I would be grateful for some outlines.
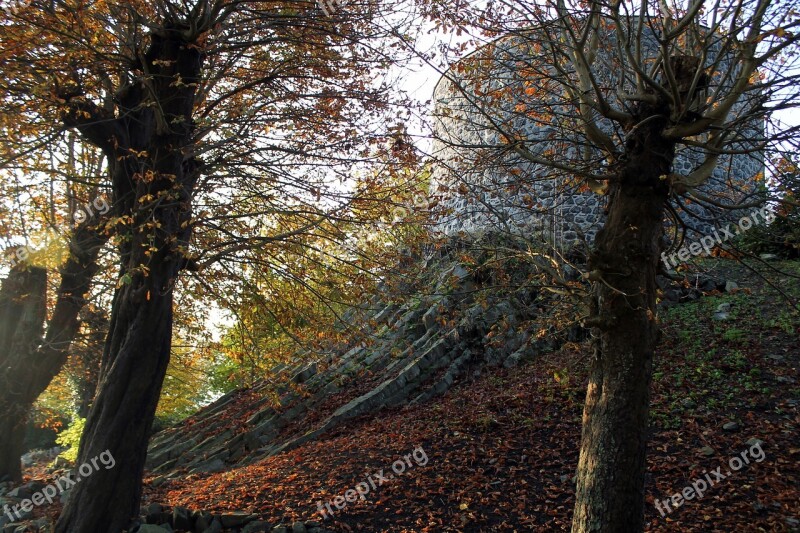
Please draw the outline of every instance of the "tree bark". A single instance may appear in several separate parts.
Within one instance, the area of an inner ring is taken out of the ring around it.
[[[90,308],[85,310],[81,315],[85,315],[83,321],[84,329],[88,329],[78,352],[80,364],[76,370],[75,385],[77,391],[76,412],[80,418],[86,418],[94,399],[98,384],[100,368],[100,362],[109,327],[109,321],[104,311]],[[77,351],[73,348],[73,354]]]
[[[592,316],[587,322],[597,334],[583,417],[583,429],[577,478],[576,503],[572,526],[573,533],[594,532],[618,533],[644,531],[644,487],[652,360],[659,333],[656,317],[656,281],[665,208],[669,195],[669,184],[663,177],[669,173],[674,155],[674,144],[664,139],[661,134],[666,122],[656,116],[669,117],[669,110],[642,107],[637,122],[650,118],[647,122],[629,133],[625,156],[618,171],[618,180],[610,186],[607,221],[598,236],[589,262],[590,278],[593,282],[591,301]]]
[[[80,114],[65,118],[67,124],[79,128],[86,138],[116,150],[111,154],[115,214],[133,218],[129,234],[120,239],[120,285],[114,296],[108,336],[105,344],[97,394],[88,416],[79,451],[79,464],[86,464],[106,451],[115,458],[115,467],[94,469],[75,486],[55,528],[57,533],[117,533],[128,528],[139,512],[143,473],[149,435],[170,357],[173,314],[173,287],[186,259],[184,255],[190,237],[191,197],[200,170],[190,153],[193,136],[192,115],[203,56],[188,38],[189,28],[168,27],[151,35],[151,44],[143,57],[153,77],[127,89],[119,119],[110,122],[105,133],[98,132],[95,126],[75,123]]]
[[[23,451],[23,444],[27,419],[27,411],[19,409],[18,373],[31,373],[30,354],[34,352],[41,340],[46,313],[46,295],[47,275],[45,269],[33,267],[27,268],[23,265],[12,269],[8,277],[3,282],[0,291],[0,391],[0,474],[0,480],[8,479],[17,482],[21,481],[21,469],[20,458]]]
[[[78,226],[74,231],[70,240],[70,256],[62,268],[56,303],[43,342],[41,336],[41,328],[44,324],[45,308],[41,309],[41,320],[38,333],[18,333],[28,339],[15,350],[7,350],[4,345],[0,352],[0,380],[3,384],[0,390],[0,455],[11,459],[0,461],[0,478],[6,475],[18,481],[19,457],[18,451],[22,449],[25,434],[24,428],[33,404],[63,367],[66,362],[70,346],[80,327],[79,314],[85,303],[85,299],[98,268],[96,261],[101,248],[108,241],[108,236],[97,228],[101,219],[95,216]],[[18,310],[2,305],[7,312],[21,316]],[[47,276],[42,269],[30,268],[30,272],[41,271],[38,276]],[[17,464],[16,469],[8,470],[13,464]],[[43,291],[46,282],[42,281]]]
[[[108,449],[117,463],[114,468],[96,470],[75,487],[57,525],[56,531],[93,532],[117,532],[127,529],[130,522],[138,513],[147,440],[169,360],[172,322],[172,292],[156,296],[142,302],[136,301],[135,287],[127,286],[117,293],[113,310],[111,328],[104,355],[109,357],[109,365],[103,368],[100,388],[90,411],[80,448],[79,464],[87,463]]]

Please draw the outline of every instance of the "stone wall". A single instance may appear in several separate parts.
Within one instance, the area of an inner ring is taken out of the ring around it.
[[[608,170],[608,161],[586,138],[574,106],[566,101],[563,86],[556,81],[559,76],[546,58],[558,53],[546,48],[545,39],[533,39],[536,29],[529,34],[503,38],[486,45],[451,68],[439,82],[434,92],[435,112],[435,132],[434,155],[437,161],[432,178],[431,193],[439,199],[436,229],[446,235],[483,233],[503,231],[536,235],[563,248],[572,247],[576,242],[591,241],[601,225],[606,198],[589,191],[582,179],[524,159],[511,149],[508,139],[523,139],[525,148],[533,155],[563,165],[574,166],[576,161],[599,175]],[[753,195],[758,183],[753,178],[764,170],[762,153],[722,156],[711,178],[698,190],[726,204],[734,204]],[[743,214],[719,209],[712,206],[673,200],[673,205],[692,233],[708,234],[715,225],[737,219]],[[603,91],[612,105],[621,106],[615,90],[619,84],[630,86],[630,76],[621,69],[612,67],[609,58],[615,43],[611,32],[595,64],[596,75],[605,85]],[[673,171],[689,173],[703,160],[704,154],[695,148],[680,146]],[[751,122],[740,125],[740,148],[753,149],[753,140],[763,137],[763,125]],[[623,136],[609,120],[598,118],[598,127],[618,141]],[[733,117],[748,106],[741,102],[732,111]],[[717,74],[710,86],[728,83]]]

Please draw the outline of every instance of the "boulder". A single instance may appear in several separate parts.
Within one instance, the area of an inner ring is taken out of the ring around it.
[[[192,524],[190,511],[183,507],[177,506],[173,508],[172,517],[172,524],[175,529],[179,530],[183,530],[190,531],[192,528]]]
[[[32,496],[33,492],[27,485],[23,485],[12,490],[7,493],[9,497],[22,500],[23,499],[28,499]]]
[[[221,525],[226,529],[235,528],[239,528],[257,519],[258,517],[249,513],[241,512],[222,514],[220,517]]]
[[[202,533],[208,529],[211,525],[214,519],[210,512],[203,511],[195,511],[192,516],[193,525],[193,533]]]
[[[167,529],[161,526],[150,524],[142,524],[131,533],[167,533],[168,531],[172,531],[172,529]]]
[[[270,523],[265,521],[255,521],[246,525],[241,531],[241,533],[260,533],[267,532],[271,531],[272,527]]]
[[[209,527],[202,533],[220,533],[224,530],[221,522],[219,518],[214,518]]]
[[[222,459],[218,458],[213,458],[209,460],[201,463],[196,466],[189,471],[190,474],[207,473],[212,473],[224,471],[226,468],[226,464]]]

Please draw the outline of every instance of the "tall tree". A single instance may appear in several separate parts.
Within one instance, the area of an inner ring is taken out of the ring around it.
[[[104,215],[109,207],[98,190],[96,177],[104,165],[98,150],[77,147],[74,136],[51,135],[51,143],[37,143],[34,136],[21,135],[19,129],[6,127],[10,134],[0,150],[1,183],[0,206],[15,206],[2,214],[7,246],[4,265],[11,264],[9,281],[27,268],[46,269],[56,274],[49,276],[47,333],[29,339],[26,350],[17,350],[3,355],[3,364],[0,368],[0,380],[8,384],[0,393],[0,432],[6,437],[0,445],[0,476],[20,480],[19,452],[25,436],[24,428],[33,404],[65,364],[71,345],[80,327],[80,314],[96,273],[101,250],[108,240]],[[18,110],[19,102],[5,100],[2,109],[11,116]]]
[[[98,268],[97,259],[101,249],[108,239],[104,232],[98,230],[99,216],[94,216],[80,224],[70,236],[68,258],[60,269],[60,279],[56,293],[56,300],[47,324],[46,332],[42,338],[47,300],[43,293],[41,315],[35,314],[39,323],[17,323],[19,310],[14,295],[3,301],[1,312],[7,315],[6,328],[16,324],[17,330],[8,329],[5,334],[8,339],[18,339],[12,345],[5,345],[0,353],[0,378],[5,383],[0,392],[0,427],[3,440],[0,444],[0,477],[6,476],[15,481],[21,481],[20,457],[25,434],[24,430],[33,404],[66,363],[70,346],[80,327],[79,315]],[[41,276],[41,284],[30,290],[26,298],[34,297],[40,291],[46,291],[46,269],[40,266],[32,266],[24,260],[14,266],[5,282],[11,286],[34,275]],[[26,321],[33,317],[27,312]]]
[[[392,19],[392,28],[380,30],[377,4],[363,2],[327,17],[314,3],[223,0],[132,2],[69,1],[28,3],[8,16],[0,44],[7,99],[28,105],[29,127],[45,132],[66,127],[103,152],[108,162],[113,226],[120,256],[120,269],[101,369],[100,382],[81,443],[79,462],[85,462],[109,449],[118,465],[85,478],[74,489],[56,527],[56,532],[122,531],[138,513],[147,440],[170,357],[174,290],[182,270],[197,271],[226,260],[233,264],[252,245],[269,246],[312,231],[356,201],[369,201],[368,190],[353,190],[346,181],[332,182],[328,175],[370,164],[393,124],[386,122],[388,85],[378,75],[391,64],[392,49],[383,38],[403,23],[386,3],[382,14]],[[251,219],[263,223],[256,232],[247,222]]]
[[[443,150],[461,150],[464,167],[476,165],[490,183],[468,179],[476,174],[462,168],[463,190],[469,196],[470,186],[488,194],[506,194],[521,207],[530,206],[532,219],[545,214],[536,210],[536,186],[545,182],[569,195],[598,193],[606,204],[606,216],[592,246],[585,275],[593,284],[584,324],[594,330],[595,345],[584,412],[573,532],[643,531],[645,476],[652,359],[659,335],[656,278],[665,244],[665,218],[681,207],[685,216],[672,219],[679,226],[691,223],[692,206],[701,205],[708,209],[741,209],[764,204],[753,192],[762,190],[765,157],[797,146],[797,128],[783,123],[775,112],[798,107],[800,100],[792,87],[800,81],[800,66],[797,59],[800,18],[789,2],[768,0],[697,2],[576,2],[557,0],[541,2],[493,2],[451,13],[444,19],[482,39],[498,39],[464,60],[447,75],[454,91],[442,115],[462,124],[439,133]],[[725,174],[732,162],[744,159],[757,163],[733,178]],[[449,12],[445,3],[431,2],[435,15]],[[679,153],[691,168],[675,165]],[[712,226],[694,225],[701,235]]]
[[[81,313],[82,317],[82,331],[77,343],[73,343],[71,347],[71,354],[74,360],[71,370],[70,375],[75,391],[75,414],[82,419],[87,417],[98,385],[100,361],[108,326],[108,318],[104,311],[93,306],[85,306]]]

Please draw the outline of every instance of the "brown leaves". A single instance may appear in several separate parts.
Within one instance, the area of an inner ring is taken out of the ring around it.
[[[189,481],[172,481],[148,495],[152,499],[197,507],[208,506],[218,510],[253,509],[272,520],[314,519],[317,501],[332,498],[364,479],[365,473],[389,466],[392,460],[415,445],[423,445],[431,461],[424,467],[416,467],[370,494],[366,501],[352,504],[324,525],[336,531],[382,532],[497,531],[568,531],[574,499],[572,479],[575,472],[587,362],[592,355],[588,345],[572,343],[530,366],[511,371],[494,369],[490,376],[460,385],[440,400],[419,406],[396,409],[349,424],[337,433],[252,466]],[[683,414],[679,430],[662,428],[663,416],[676,408],[670,401],[708,393],[717,402],[724,400],[738,373],[726,368],[725,358],[711,357],[701,375],[692,367],[684,350],[691,337],[667,332],[667,345],[656,354],[658,376],[654,394],[654,424],[648,459],[648,531],[677,532],[717,529],[783,531],[783,517],[795,513],[800,465],[792,428],[798,423],[796,408],[786,401],[792,385],[775,386],[774,398],[753,390],[733,406],[747,433],[724,433],[719,427],[728,410],[695,408]],[[700,500],[689,503],[662,519],[652,505],[654,498],[665,498],[743,449],[745,439],[753,434],[765,442],[766,460],[735,473]],[[786,368],[798,365],[797,349],[786,335],[768,336],[768,330],[752,332],[784,357]],[[293,427],[292,432],[300,435],[352,397],[350,393],[335,397],[318,413],[309,413],[307,426]],[[703,383],[703,375],[730,375],[714,389]],[[684,319],[670,326],[685,328],[699,320],[683,306]],[[718,451],[714,457],[696,457],[694,450],[709,443]],[[747,365],[764,365],[764,358],[754,346]],[[713,348],[721,346],[712,339],[703,345]],[[752,407],[745,398],[762,402]],[[253,400],[241,397],[242,404]]]

